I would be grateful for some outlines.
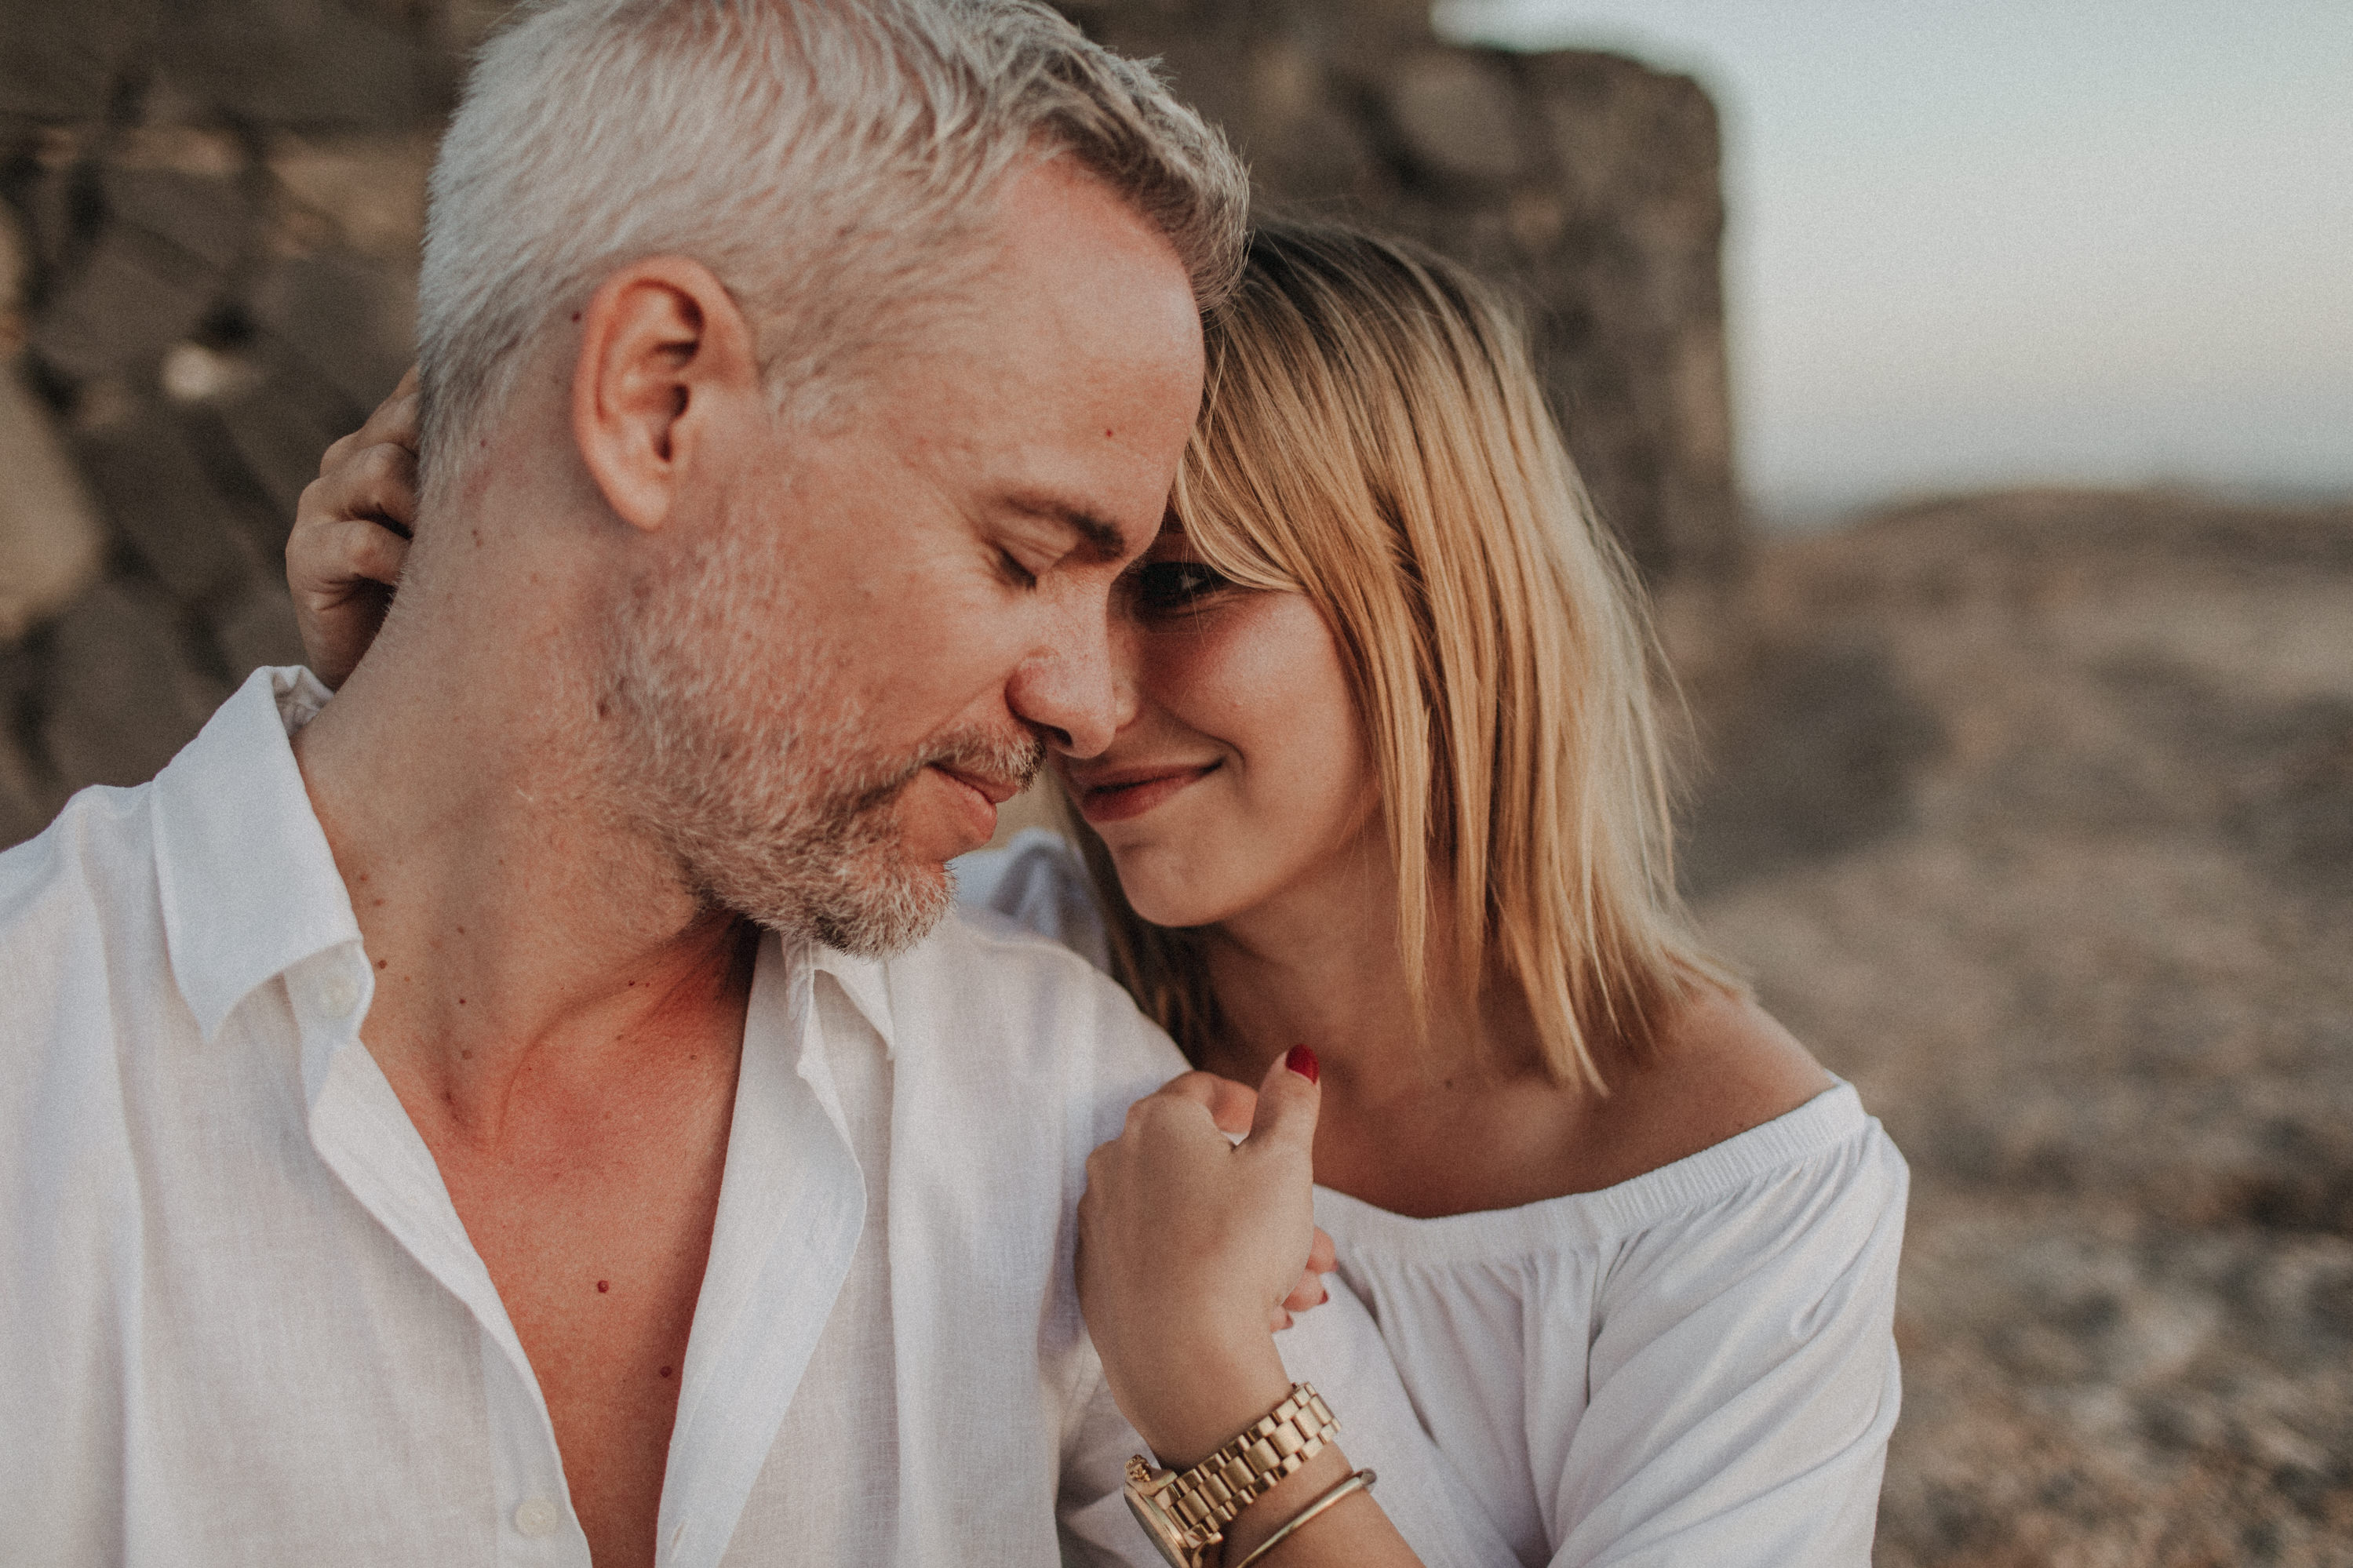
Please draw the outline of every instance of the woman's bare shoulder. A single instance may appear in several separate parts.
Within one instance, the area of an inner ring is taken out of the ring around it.
[[[1706,985],[1684,1000],[1664,1021],[1654,1067],[1675,1082],[1683,1097],[1699,1096],[1723,1103],[1725,1112],[1750,1126],[1782,1115],[1831,1087],[1834,1081],[1800,1042],[1748,994]]]
[[[1792,1035],[1747,994],[1704,985],[1675,1006],[1659,1031],[1655,1050],[1607,1076],[1611,1090],[1605,1117],[1623,1163],[1648,1170],[1682,1159],[1795,1110],[1836,1082]]]

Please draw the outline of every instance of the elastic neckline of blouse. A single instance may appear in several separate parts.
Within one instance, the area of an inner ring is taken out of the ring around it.
[[[1713,1203],[1767,1176],[1804,1163],[1876,1127],[1852,1084],[1841,1080],[1786,1114],[1703,1150],[1607,1188],[1543,1199],[1514,1207],[1425,1218],[1400,1215],[1322,1186],[1314,1189],[1318,1223],[1352,1250],[1401,1250],[1419,1262],[1491,1260],[1529,1251],[1556,1252],[1566,1244],[1597,1247]]]

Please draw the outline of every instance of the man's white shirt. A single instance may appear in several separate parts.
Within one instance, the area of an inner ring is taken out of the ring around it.
[[[329,696],[303,670],[259,670],[151,785],[82,792],[43,835],[0,856],[0,1554],[12,1563],[587,1563],[538,1383],[424,1143],[361,1040],[374,972],[288,741]],[[1062,948],[980,917],[881,963],[766,938],[758,954],[716,1226],[685,1360],[659,1524],[663,1564],[1157,1562],[1115,1495],[1135,1437],[1111,1403],[1075,1304],[1071,1231],[1087,1153],[1183,1062],[1119,990]],[[1432,1455],[1361,1307],[1339,1294],[1284,1341],[1294,1373],[1317,1378],[1347,1421],[1350,1455],[1407,1470],[1382,1500],[1434,1563],[1461,1529]]]

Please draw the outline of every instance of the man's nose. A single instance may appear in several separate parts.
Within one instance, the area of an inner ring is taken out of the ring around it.
[[[1008,689],[1008,704],[1016,716],[1047,732],[1050,744],[1069,756],[1083,758],[1100,754],[1134,713],[1133,688],[1112,645],[1113,632],[1107,609],[1099,605],[1090,613],[1070,616],[1050,646],[1040,648],[1017,668]]]

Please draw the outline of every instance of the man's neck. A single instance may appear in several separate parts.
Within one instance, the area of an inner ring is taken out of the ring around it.
[[[667,857],[604,798],[593,754],[597,721],[585,650],[565,646],[565,626],[585,623],[544,600],[539,612],[459,593],[453,599],[401,605],[341,695],[297,738],[298,759],[376,969],[376,994],[364,1031],[368,1047],[411,1109],[428,1103],[458,1135],[496,1142],[519,1080],[554,1078],[583,1089],[659,1074],[666,1050],[706,1050],[715,1013],[740,1018],[749,981],[748,932],[735,921],[701,907]]]
[[[754,930],[704,908],[607,786],[597,700],[596,635],[613,612],[590,534],[564,532],[517,505],[503,528],[428,517],[448,556],[414,564],[375,647],[297,742],[297,758],[357,915],[377,984],[362,1037],[438,1165],[449,1201],[495,1287],[544,1394],[575,1511],[598,1563],[650,1563],[682,1368],[720,1207],[756,947]]]

